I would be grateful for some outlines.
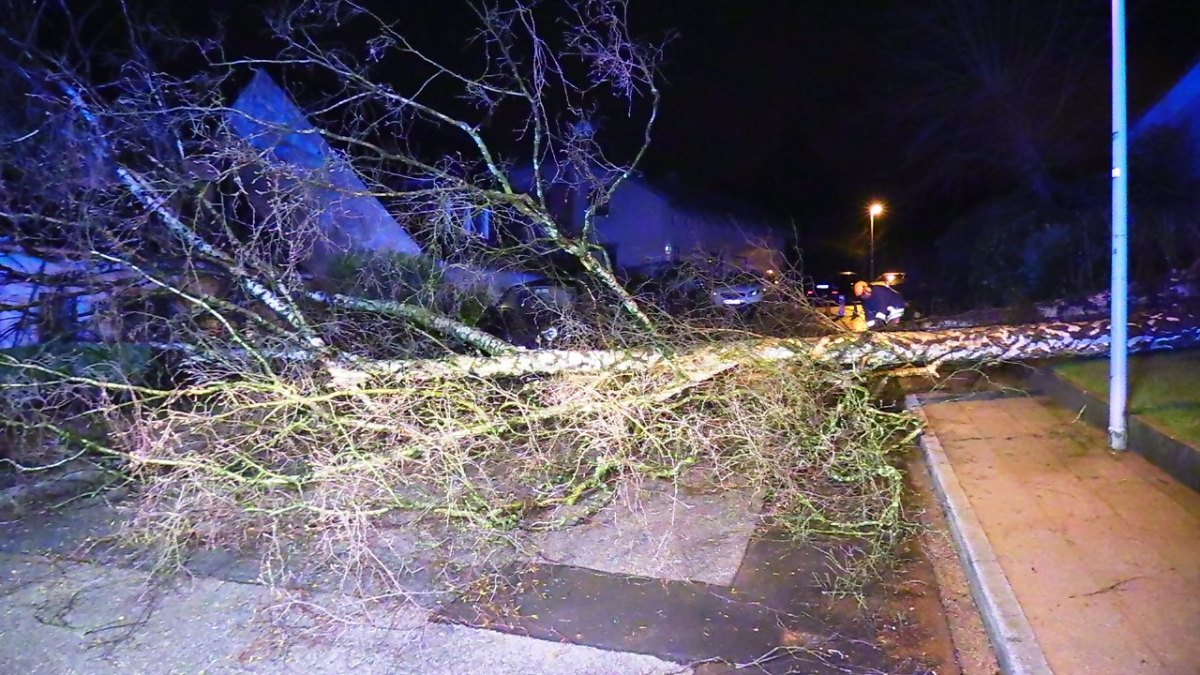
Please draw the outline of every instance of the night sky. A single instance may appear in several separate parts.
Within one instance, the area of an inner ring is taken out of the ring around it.
[[[1008,39],[1037,54],[1047,18],[1062,22],[1055,34],[1060,50],[1042,61],[1043,82],[1030,84],[1032,101],[1056,97],[1055,69],[1083,64],[1056,126],[1045,136],[1056,179],[1106,174],[1109,146],[1109,2],[1094,0],[631,0],[631,25],[636,36],[654,41],[675,32],[664,53],[662,118],[643,168],[652,179],[673,177],[690,186],[719,192],[766,208],[795,223],[808,247],[824,242],[847,244],[863,237],[868,202],[883,199],[889,211],[879,222],[882,245],[894,251],[923,245],[971,207],[1014,189],[1012,172],[957,164],[954,155],[971,149],[987,155],[991,129],[956,125],[953,96],[928,109],[950,126],[926,143],[912,142],[921,126],[920,95],[939,94],[940,78],[914,78],[912,66],[934,52],[909,26],[914,7],[948,8],[973,5],[1030,8],[1030,24],[1010,30]],[[1129,3],[1130,103],[1131,121],[1200,58],[1200,0],[1135,0]],[[242,0],[146,1],[142,3],[184,29],[199,32],[218,15],[226,17],[228,56],[271,56],[272,43],[263,39],[261,10]],[[460,45],[453,2],[446,0],[372,3],[405,14],[404,25],[431,40]],[[959,56],[943,46],[939,58],[954,60]],[[1067,8],[1059,14],[1047,14],[1047,7]]]
[[[647,168],[657,172],[676,171],[686,182],[743,197],[796,220],[809,243],[824,238],[847,240],[866,226],[865,204],[876,197],[889,202],[889,213],[879,223],[896,247],[920,245],[966,209],[1006,188],[1002,182],[978,184],[949,195],[936,186],[916,186],[929,163],[910,163],[904,126],[897,121],[897,107],[905,105],[902,83],[897,82],[896,56],[920,53],[920,45],[904,44],[905,34],[895,35],[896,12],[912,2],[889,0],[837,2],[687,0],[642,3],[646,25],[670,25],[681,34],[667,52],[664,121]],[[1149,0],[1128,3],[1130,115],[1132,121],[1200,58],[1200,2]],[[1095,145],[1074,160],[1077,171],[1106,171],[1109,148],[1109,2],[1077,0],[1073,3],[1095,13],[1094,53],[1088,55],[1090,72],[1076,97],[1082,102],[1066,122],[1092,131]]]

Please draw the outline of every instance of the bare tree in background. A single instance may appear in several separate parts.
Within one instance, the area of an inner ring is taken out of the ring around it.
[[[1056,1],[939,0],[906,4],[894,14],[882,39],[894,76],[881,107],[894,112],[896,129],[907,136],[909,167],[906,178],[943,192],[956,187],[1019,189],[1045,201],[1053,195],[1057,170],[1073,167],[1089,148],[1088,138],[1104,131],[1105,75],[1103,46],[1107,28],[1103,3]]]

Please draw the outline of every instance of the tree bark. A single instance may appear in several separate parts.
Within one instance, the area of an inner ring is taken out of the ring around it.
[[[820,338],[812,348],[813,356],[847,365],[858,365],[872,369],[910,365],[939,365],[946,363],[1025,360],[1065,356],[1095,356],[1107,354],[1110,346],[1110,320],[974,327],[952,330],[920,332],[912,331],[868,333]],[[1168,313],[1158,312],[1136,316],[1129,322],[1129,352],[1142,352],[1200,346],[1200,316],[1191,312]]]
[[[308,298],[326,304],[356,310],[394,316],[406,320],[442,335],[450,337],[466,345],[474,347],[487,354],[496,355],[515,353],[518,349],[503,340],[473,327],[419,306],[393,301],[356,298],[340,294],[328,294],[320,292],[308,292]]]
[[[1070,323],[1066,322],[979,327],[936,331],[912,331],[848,333],[818,338],[752,340],[701,346],[670,359],[682,363],[705,363],[709,369],[716,360],[732,367],[748,361],[782,361],[807,357],[856,369],[871,370],[909,366],[939,366],[950,363],[976,363],[1025,360],[1065,356],[1094,356],[1108,353],[1110,322],[1106,320]],[[616,372],[640,370],[668,360],[668,355],[651,349],[632,349],[613,351],[583,351],[535,350],[493,357],[453,357],[446,359],[357,362],[340,369],[334,379],[357,380],[374,377],[421,380],[457,377],[511,377],[606,371]],[[1129,349],[1132,353],[1200,346],[1200,317],[1190,311],[1172,315],[1159,313],[1137,316],[1130,323]]]

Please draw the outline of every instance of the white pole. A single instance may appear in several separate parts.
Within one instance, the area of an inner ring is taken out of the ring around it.
[[[1125,0],[1112,0],[1112,201],[1111,225],[1112,229],[1111,314],[1110,353],[1109,434],[1110,447],[1117,451],[1126,450],[1127,444],[1126,413],[1128,384],[1127,371],[1128,337],[1127,275],[1128,271],[1128,203],[1127,130],[1126,56],[1125,33]]]

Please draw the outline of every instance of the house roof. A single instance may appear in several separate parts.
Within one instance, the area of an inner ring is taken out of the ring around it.
[[[1200,62],[1197,62],[1179,81],[1134,124],[1130,137],[1137,138],[1151,128],[1159,126],[1177,126],[1191,129],[1195,133],[1200,134]]]
[[[310,191],[323,205],[317,216],[326,235],[339,234],[333,239],[364,249],[418,255],[422,250],[406,229],[391,216],[378,199],[372,196],[362,180],[346,160],[338,156],[287,93],[264,70],[258,70],[234,103],[229,118],[231,128],[257,151],[270,154],[277,160],[311,173]]]

